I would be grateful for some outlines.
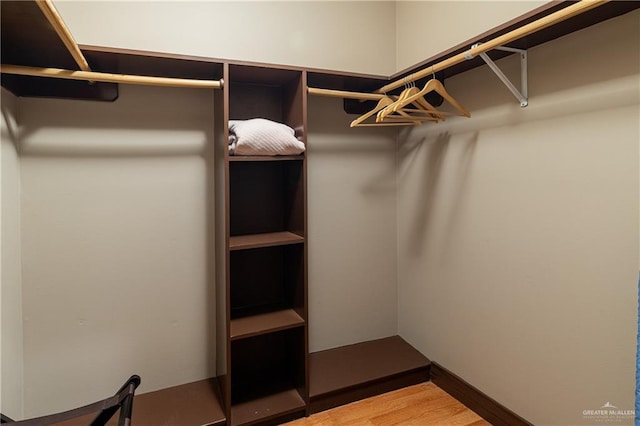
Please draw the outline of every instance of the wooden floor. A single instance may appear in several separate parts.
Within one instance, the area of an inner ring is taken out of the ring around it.
[[[404,425],[425,426],[433,425],[462,426],[482,426],[490,424],[430,381],[356,402],[312,415],[312,416],[287,423],[287,426],[325,426],[329,425],[370,426]]]

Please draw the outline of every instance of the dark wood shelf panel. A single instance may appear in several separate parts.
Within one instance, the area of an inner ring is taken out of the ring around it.
[[[226,425],[226,417],[220,399],[217,380],[212,378],[160,390],[135,396],[133,424],[146,425],[177,424],[182,426],[219,425]]]
[[[143,394],[136,394],[134,398],[132,425],[142,425],[219,426],[226,425],[226,417],[222,406],[216,377],[163,389]],[[87,426],[95,417],[95,413],[57,424],[61,426]],[[117,426],[119,413],[118,412],[108,421],[107,426]]]
[[[231,425],[239,425],[250,424],[257,421],[266,421],[298,411],[304,411],[306,406],[304,400],[296,389],[291,389],[285,391],[270,395],[257,399],[233,405],[231,409]]]
[[[229,161],[234,162],[238,162],[245,161],[249,162],[258,161],[287,161],[304,160],[304,154],[299,155],[294,155],[284,156],[229,156]]]
[[[0,1],[1,41],[0,46],[2,63],[6,64],[39,67],[71,69],[77,69],[78,66],[66,47],[35,1]],[[53,97],[84,100],[113,101],[118,98],[118,84],[80,81],[6,74],[2,74],[1,82],[3,87],[20,97]],[[90,62],[90,66],[95,70],[102,64]]]
[[[233,236],[230,237],[230,243],[229,241],[230,250],[241,250],[265,247],[272,247],[284,245],[303,243],[305,238],[297,234],[284,231],[282,232],[277,232],[256,234]]]
[[[286,309],[273,312],[239,318],[231,320],[230,329],[230,336],[231,340],[246,338],[258,335],[292,328],[304,325],[305,323],[304,319],[293,309]]]
[[[313,353],[310,354],[310,387],[311,413],[316,412],[385,392],[429,380],[430,361],[414,348],[398,336],[385,338]]]

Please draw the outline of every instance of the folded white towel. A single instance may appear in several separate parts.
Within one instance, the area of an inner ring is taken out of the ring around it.
[[[298,155],[305,151],[305,147],[304,143],[296,138],[294,129],[284,124],[260,118],[245,120],[229,120],[229,151],[231,155]]]

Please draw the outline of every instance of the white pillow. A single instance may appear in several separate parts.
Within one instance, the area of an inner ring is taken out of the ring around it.
[[[295,131],[290,127],[284,124],[261,118],[257,118],[246,120],[229,120],[229,127],[230,134],[229,141],[229,146],[230,154],[235,155],[298,155],[305,151],[305,145],[295,137]]]

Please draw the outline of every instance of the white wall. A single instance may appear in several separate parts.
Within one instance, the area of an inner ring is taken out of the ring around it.
[[[520,109],[517,101],[486,67],[471,71],[446,81],[450,92],[473,113],[471,119],[455,119],[433,126],[424,126],[401,138],[398,205],[399,239],[399,329],[402,336],[428,356],[535,424],[592,424],[582,413],[610,402],[622,409],[633,409],[637,307],[638,241],[638,168],[640,59],[638,48],[640,12],[635,12],[529,50],[529,108]],[[509,75],[518,75],[517,59],[511,58],[499,62]]]
[[[312,97],[309,102],[308,172],[309,281],[310,351],[316,351],[397,334],[396,205],[395,171],[396,167],[396,130],[349,129],[349,123],[354,117],[346,115],[342,109],[342,101],[338,99]]]
[[[457,45],[547,3],[547,0],[525,1],[409,1],[398,0],[396,4],[396,70],[400,71],[410,67],[428,58]]]
[[[25,416],[30,417],[75,407],[109,396],[134,372],[143,378],[140,393],[215,376],[215,341],[213,271],[213,253],[208,252],[214,221],[208,200],[213,190],[207,174],[209,146],[212,141],[213,96],[210,91],[121,86],[119,99],[113,103],[31,99],[20,99],[20,112],[24,116],[22,144],[22,243],[24,303],[24,362]]]
[[[256,1],[55,1],[56,5],[78,43],[194,55],[237,60],[243,60],[387,75],[395,72],[395,4],[391,1],[307,1],[298,2]]]
[[[22,292],[20,236],[21,225],[20,214],[20,164],[17,152],[19,132],[18,124],[16,120],[16,98],[4,89],[1,91],[1,133],[0,170],[1,180],[0,220],[1,224],[0,233],[1,272],[0,293],[0,330],[1,334],[0,347],[0,412],[14,419],[23,418],[23,336],[22,313]]]

